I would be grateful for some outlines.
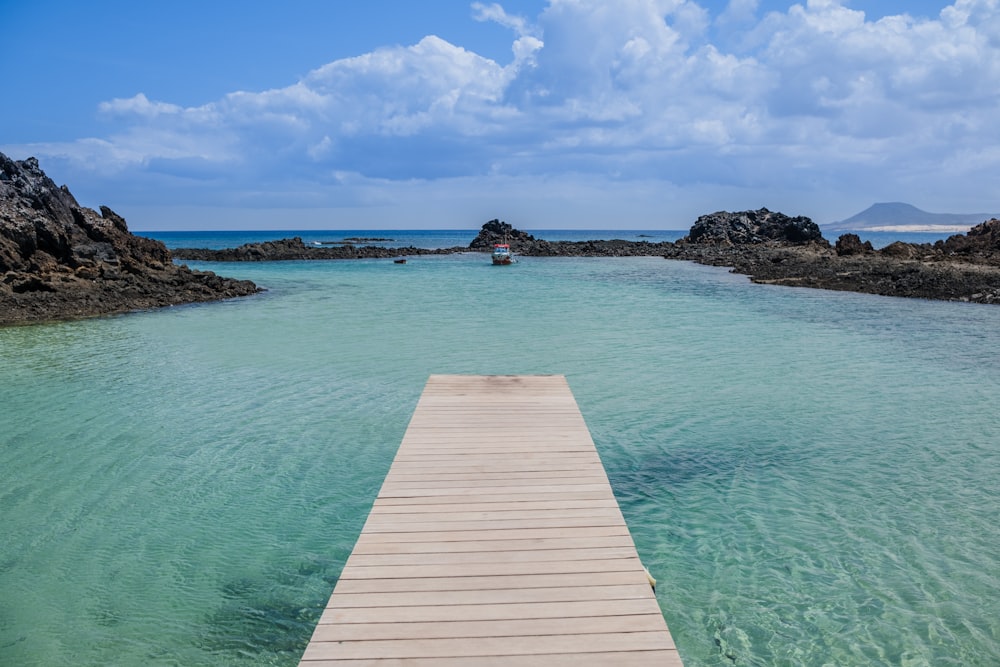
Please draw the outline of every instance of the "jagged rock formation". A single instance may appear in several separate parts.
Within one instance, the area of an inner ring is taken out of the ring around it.
[[[478,235],[469,245],[469,249],[475,251],[492,251],[495,244],[509,243],[515,253],[525,254],[524,250],[536,240],[533,236],[523,231],[516,229],[509,224],[498,219],[494,219],[483,224]]]
[[[730,212],[722,211],[698,217],[683,242],[720,245],[743,245],[773,242],[788,244],[801,244],[813,242],[828,245],[821,232],[819,226],[806,216],[791,217],[777,212],[772,212],[764,207],[756,211]]]
[[[476,238],[471,242],[468,249],[474,251],[492,251],[495,243],[508,243],[515,254],[524,256],[547,257],[569,257],[573,256],[596,257],[655,256],[662,254],[670,243],[652,243],[644,241],[635,242],[617,239],[607,240],[565,241],[550,241],[539,239],[504,222],[494,219],[484,224]]]
[[[566,241],[552,242],[537,238],[496,219],[487,222],[468,248],[423,249],[411,248],[394,249],[376,246],[324,248],[305,246],[299,238],[253,244],[225,250],[186,249],[173,251],[175,256],[214,261],[261,261],[291,259],[339,259],[395,257],[401,255],[440,254],[474,251],[489,252],[495,243],[508,242],[516,255],[541,257],[570,256],[605,257],[655,256],[729,267],[756,282],[860,292],[884,295],[994,303],[1000,303],[1000,221],[991,219],[964,235],[957,235],[935,244],[910,244],[898,242],[877,250],[854,234],[843,234],[833,248],[822,236],[818,227],[807,217],[793,217],[764,209],[734,213],[719,212],[699,217],[687,236],[676,243],[615,240]]]
[[[892,296],[993,303],[1000,303],[1000,221],[991,220],[978,225],[966,235],[956,235],[934,244],[913,244],[897,241],[877,250],[854,234],[842,234],[832,250],[826,242],[761,242],[744,235],[745,227],[740,214],[714,215],[712,241],[708,243],[692,243],[689,236],[664,255],[669,259],[687,259],[706,264],[731,267],[734,272],[748,275],[754,282],[809,287]],[[731,242],[734,238],[747,240],[742,243]]]
[[[869,241],[862,244],[857,234],[843,234],[836,243],[837,254],[841,256],[868,254],[877,254],[904,259],[918,259],[931,262],[951,262],[960,261],[978,264],[1000,265],[1000,220],[993,218],[975,226],[965,234],[956,234],[933,243],[916,244],[897,241],[889,244],[880,250],[874,250]]]
[[[1000,220],[993,218],[975,226],[967,234],[956,234],[943,241],[939,241],[932,245],[934,250],[948,256],[957,256],[973,261],[991,263],[1000,263]]]
[[[859,236],[852,233],[841,235],[836,242],[835,249],[838,256],[846,256],[859,255],[869,253],[873,253],[874,249],[870,241],[862,242]]]
[[[169,251],[159,241],[131,235],[124,219],[103,205],[100,213],[79,205],[66,186],[58,187],[45,175],[34,158],[16,162],[0,152],[0,325],[71,319],[194,302],[209,301],[256,293],[259,289],[250,281],[239,281],[174,265]]]

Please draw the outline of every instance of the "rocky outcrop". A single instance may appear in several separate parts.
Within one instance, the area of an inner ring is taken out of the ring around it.
[[[817,226],[805,217],[791,217],[761,209],[736,213],[721,212],[699,217],[689,234],[664,252],[665,258],[688,260],[710,265],[732,267],[733,272],[748,275],[753,282],[860,292],[880,295],[992,303],[1000,303],[1000,221],[987,221],[965,235],[957,235],[933,245],[895,242],[878,251],[854,234],[843,234],[832,249]]]
[[[691,228],[688,235],[680,242],[687,243],[722,245],[741,245],[771,243],[786,244],[818,243],[822,245],[828,245],[821,232],[819,226],[806,216],[791,217],[777,212],[772,212],[765,208],[754,211],[732,212],[721,211],[699,217]]]
[[[731,267],[733,272],[748,275],[753,282],[788,286],[816,288],[891,296],[961,301],[996,304],[1000,303],[1000,266],[949,260],[932,260],[876,251],[869,253],[838,255],[835,250],[814,245],[777,247],[759,246],[702,246],[677,244],[673,253],[664,254],[666,258],[692,260],[703,264]]]
[[[192,248],[177,248],[172,251],[174,258],[200,261],[233,262],[283,261],[298,260],[374,259],[437,254],[448,254],[467,251],[467,248],[458,247],[438,249],[427,249],[410,246],[398,248],[392,248],[381,246],[357,246],[350,244],[335,246],[310,246],[305,244],[299,236],[279,240],[246,244],[236,248],[216,249]]]
[[[868,241],[862,242],[860,238],[857,234],[847,233],[838,238],[835,245],[836,254],[839,256],[848,256],[868,254],[874,252],[872,244]]]
[[[260,290],[251,282],[222,278],[210,272],[199,272],[173,264],[170,252],[159,241],[131,235],[123,218],[105,206],[99,212],[80,206],[66,186],[59,187],[45,175],[34,158],[16,162],[0,152],[0,325],[71,319],[194,302],[208,301],[252,294]]]
[[[992,262],[1000,262],[1000,220],[993,218],[972,228],[968,233],[954,235],[943,241],[936,242],[933,246],[934,250],[948,256],[960,256],[974,261],[994,263]]]
[[[594,240],[575,242],[562,241],[552,242],[540,239],[498,220],[492,220],[483,224],[478,236],[466,247],[457,247],[429,249],[412,247],[393,248],[382,246],[357,246],[349,244],[334,246],[308,246],[299,237],[249,244],[227,249],[181,248],[172,250],[174,258],[203,261],[267,261],[345,259],[375,259],[411,256],[451,254],[465,252],[491,252],[495,243],[509,243],[515,255],[545,257],[570,256],[608,257],[641,256],[658,256],[663,254],[672,243],[635,242],[623,240]]]
[[[617,239],[606,240],[568,241],[550,241],[539,239],[504,222],[495,219],[483,224],[476,238],[469,244],[468,251],[492,251],[494,244],[501,243],[508,243],[515,255],[541,257],[603,257],[656,256],[660,255],[672,244],[668,242],[664,243],[636,242]]]
[[[485,223],[476,238],[467,248],[424,249],[412,248],[393,249],[377,246],[309,247],[298,238],[254,244],[223,250],[186,249],[173,251],[176,257],[214,261],[261,261],[291,259],[331,259],[384,258],[409,255],[491,251],[494,243],[509,243],[516,255],[543,257],[604,257],[657,256],[731,268],[734,272],[746,274],[755,282],[851,291],[894,296],[1000,303],[1000,220],[987,221],[965,235],[958,235],[936,244],[910,244],[898,242],[877,250],[854,234],[843,234],[832,248],[819,232],[819,228],[808,217],[793,217],[764,209],[733,213],[721,212],[699,217],[686,237],[676,243],[616,240],[594,240],[574,242],[540,240],[497,219]]]
[[[497,219],[493,219],[483,224],[479,233],[469,246],[469,250],[478,251],[492,251],[495,244],[510,244],[513,252],[524,254],[523,250],[537,241],[533,236],[523,231],[515,229],[512,225]]]

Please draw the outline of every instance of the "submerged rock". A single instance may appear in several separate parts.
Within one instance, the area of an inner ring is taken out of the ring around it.
[[[59,187],[43,173],[34,157],[16,162],[0,152],[0,325],[82,318],[185,303],[216,300],[256,293],[260,290],[252,282],[222,278],[210,272],[193,271],[184,266],[174,265],[169,251],[161,242],[131,234],[124,219],[104,205],[99,212],[80,206],[66,186]]]

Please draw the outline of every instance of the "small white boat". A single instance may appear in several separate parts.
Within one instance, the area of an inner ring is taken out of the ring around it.
[[[515,263],[516,259],[510,249],[509,244],[495,244],[492,255],[492,261],[493,265],[507,265]]]

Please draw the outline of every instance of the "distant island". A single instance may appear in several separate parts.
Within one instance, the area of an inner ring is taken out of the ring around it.
[[[967,231],[980,222],[998,216],[991,214],[971,214],[929,213],[910,204],[898,202],[877,203],[845,220],[824,225],[825,230],[837,232],[894,232],[898,233],[921,232],[936,232],[943,233]]]

